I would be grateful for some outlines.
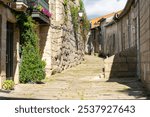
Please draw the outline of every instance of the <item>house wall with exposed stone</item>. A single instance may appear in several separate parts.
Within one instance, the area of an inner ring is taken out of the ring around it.
[[[72,20],[71,11],[70,7],[73,6],[79,6],[79,1],[77,0],[73,1],[75,2],[69,1],[68,0],[68,4],[66,9],[65,9],[63,0],[51,0],[50,2],[49,0],[50,10],[50,11],[52,14],[50,26],[45,27],[47,26],[40,27],[41,31],[41,40],[40,45],[41,43],[41,48],[43,48],[42,54],[43,60],[45,60],[47,64],[46,65],[46,71],[47,77],[50,77],[52,73],[53,74],[60,72],[66,69],[77,65],[80,64],[83,59],[84,53],[84,49],[82,37],[80,35],[80,28],[79,26],[78,31],[77,38],[75,38],[73,25]],[[46,40],[44,42],[42,39],[43,33],[46,32],[43,30],[46,30],[47,33],[45,33]],[[65,10],[67,9],[67,14],[65,14]],[[66,19],[67,17],[67,21]]]
[[[140,66],[141,70],[141,78],[147,88],[150,90],[150,0],[140,0],[140,8],[139,6],[140,12],[140,54],[141,62]]]
[[[72,20],[71,11],[70,7],[73,6],[79,6],[79,2],[78,0],[74,0],[73,2],[68,0],[67,10],[67,14],[65,14],[64,1],[62,0],[50,0],[49,3],[49,10],[52,14],[52,16],[50,19],[50,25],[46,24],[40,24],[39,22],[35,21],[37,25],[36,30],[37,33],[39,38],[39,45],[42,58],[46,63],[46,67],[45,69],[47,78],[48,77],[52,76],[51,75],[66,69],[77,65],[80,64],[83,59],[84,53],[84,47],[83,40],[81,36],[81,32],[80,26],[78,27],[77,34],[76,38],[75,38],[73,25]],[[15,16],[12,12],[12,9],[8,7],[10,6],[2,4],[0,6],[0,88],[2,88],[2,83],[7,79],[6,76],[6,50],[7,28],[6,30],[7,25],[7,21],[13,23],[14,27],[14,36],[14,40],[12,44],[13,46],[13,75],[11,78],[17,85],[19,82],[19,67],[21,60],[20,62],[21,59],[19,55],[20,43],[20,38],[19,29],[17,26],[17,21]],[[67,16],[67,21],[66,19]]]
[[[134,2],[133,1],[131,6],[125,14],[116,21],[114,20],[105,26],[105,36],[106,34],[104,41],[105,39],[104,47],[106,51],[104,53],[107,57],[104,61],[105,65],[105,69],[104,73],[106,78],[127,77],[136,77],[137,75],[138,70],[137,67],[137,57],[138,59],[137,50],[137,28],[138,8],[137,6],[139,5]]]

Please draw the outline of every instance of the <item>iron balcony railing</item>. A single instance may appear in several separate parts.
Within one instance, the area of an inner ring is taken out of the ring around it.
[[[38,3],[46,9],[49,10],[49,5],[47,1],[45,0],[38,0],[39,2]]]
[[[52,15],[49,11],[49,7],[48,0],[27,0],[28,5],[28,9],[30,12],[33,19],[41,23],[44,23],[49,24],[49,19],[51,16]]]
[[[40,6],[46,9],[47,10],[49,10],[49,7],[48,0],[27,0],[28,6],[31,7],[39,7]]]

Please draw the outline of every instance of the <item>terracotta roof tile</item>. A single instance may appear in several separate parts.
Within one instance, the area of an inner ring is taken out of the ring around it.
[[[99,25],[98,21],[102,19],[103,18],[108,18],[114,16],[117,12],[119,15],[122,11],[121,9],[120,11],[111,13],[106,15],[95,18],[90,20],[92,26],[91,27],[91,28],[95,28],[95,27],[99,26]]]

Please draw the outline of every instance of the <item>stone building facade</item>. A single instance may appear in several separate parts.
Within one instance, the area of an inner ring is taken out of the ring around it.
[[[136,77],[141,80],[144,84],[144,86],[148,88],[150,91],[150,79],[149,75],[150,67],[149,63],[150,61],[150,31],[150,0],[128,0],[126,5],[122,12],[119,14],[115,14],[112,20],[108,23],[107,23],[103,21],[99,24],[103,23],[104,28],[100,31],[105,33],[100,33],[103,35],[104,39],[103,48],[104,46],[103,52],[107,58],[105,60],[104,58],[105,68],[105,72],[104,70],[105,77],[109,78],[118,77]]]
[[[79,27],[77,36],[75,38],[74,31],[71,13],[71,6],[79,6],[79,0],[69,1],[68,0],[68,4],[65,9],[64,5],[64,1],[60,0],[52,0],[51,2],[50,0],[50,5],[53,5],[50,7],[50,11],[51,11],[53,15],[51,19],[50,29],[50,33],[51,45],[48,46],[49,47],[51,46],[51,62],[48,63],[51,63],[51,70],[53,75],[56,72],[61,72],[61,71],[74,66],[78,64],[80,64],[83,59],[84,52],[83,41],[83,40],[80,33],[80,27]],[[65,10],[67,10],[67,14],[65,14]],[[67,17],[67,21],[66,19]],[[49,72],[48,74],[50,74]]]
[[[89,52],[87,53],[91,53],[90,51],[92,50],[93,55],[94,53],[98,53],[100,55],[98,56],[104,57],[104,43],[105,39],[104,41],[105,35],[105,25],[110,22],[115,14],[115,12],[108,14],[107,15],[96,18],[90,20],[91,24],[91,29],[90,34],[87,40],[87,49]],[[120,13],[120,11],[116,12],[119,13]]]
[[[77,35],[75,39],[73,24],[72,23],[72,18],[70,8],[71,6],[75,6],[78,7],[79,5],[79,0],[71,0],[73,1],[68,0],[67,8],[64,7],[64,0],[36,0],[36,4],[40,5],[50,12],[52,15],[51,17],[47,17],[43,14],[40,12],[33,11],[31,15],[32,17],[35,21],[37,26],[36,31],[38,35],[39,39],[39,45],[42,58],[46,63],[46,67],[45,69],[46,73],[46,77],[50,77],[53,74],[74,66],[80,64],[83,59],[84,53],[83,41],[80,32],[80,27],[78,27]],[[31,1],[26,0],[22,0],[10,1],[6,2],[5,0],[1,0],[0,3],[0,88],[2,87],[2,83],[7,79],[9,79],[14,80],[17,85],[19,82],[19,67],[21,58],[20,57],[20,50],[21,42],[20,35],[21,33],[17,25],[17,20],[15,14],[14,16],[14,11],[21,12],[27,12],[27,8],[31,5],[27,3]],[[67,9],[67,15],[65,12]]]
[[[139,54],[137,48],[139,47],[138,43],[138,39],[139,33],[137,29],[138,25],[138,20],[139,16],[138,11],[138,5],[136,1],[129,0],[126,5],[126,6],[123,10],[100,17],[101,18],[94,23],[99,25],[95,26],[99,27],[100,36],[99,39],[101,43],[101,47],[100,56],[105,58],[104,61],[104,72],[105,78],[128,77],[134,77],[138,76],[139,70],[139,65],[138,67],[139,59]],[[97,30],[94,26],[93,30]]]
[[[140,43],[139,41],[140,45],[140,73],[141,73],[140,75],[142,80],[148,89],[150,90],[150,0],[139,0],[139,6],[140,22],[139,20],[140,26],[139,25],[140,31]]]
[[[104,50],[104,54],[108,56],[109,57],[104,60],[105,64],[105,77],[136,77],[138,72],[137,64],[138,60],[137,47],[137,40],[138,34],[136,28],[137,30],[138,8],[138,4],[133,1],[128,1],[128,2],[125,8],[120,15],[118,15],[116,14],[113,19],[109,23],[105,25],[105,37]]]

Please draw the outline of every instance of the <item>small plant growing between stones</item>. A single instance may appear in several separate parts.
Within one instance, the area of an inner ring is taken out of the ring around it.
[[[83,11],[84,12],[82,20],[82,26],[85,30],[89,30],[90,26],[90,24],[87,18],[84,7],[84,4],[82,0],[79,0],[79,5],[80,3],[79,9]],[[85,32],[84,31],[84,33],[85,33]]]
[[[81,32],[82,33],[86,33],[84,31],[88,30],[89,30],[89,25],[90,27],[89,22],[86,15],[84,8],[84,5],[82,0],[79,0],[79,7],[73,6],[71,6],[70,10],[71,8],[71,11],[72,21],[75,33],[77,33],[79,27],[78,14],[79,10],[83,11],[84,13],[82,19],[82,31],[83,29],[85,30]]]
[[[78,11],[79,11],[78,7],[73,6],[69,9],[71,9],[72,23],[73,23],[74,32],[75,36],[76,36],[78,29],[78,25],[79,27],[78,22]]]
[[[66,7],[68,4],[68,0],[64,0],[64,6]]]
[[[14,89],[14,85],[15,85],[14,81],[10,80],[5,80],[3,84],[2,83],[2,88],[5,90],[13,90]]]
[[[65,17],[64,22],[66,24],[68,20],[68,2],[69,4],[68,0],[64,0],[64,4],[63,2],[65,12],[65,16],[64,19]]]

